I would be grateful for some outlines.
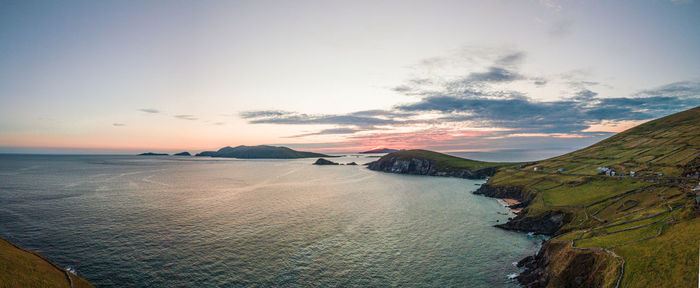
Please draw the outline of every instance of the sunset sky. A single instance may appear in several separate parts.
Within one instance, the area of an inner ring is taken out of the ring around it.
[[[322,152],[349,152],[381,147],[429,149],[443,151],[552,148],[572,150],[586,146],[639,123],[700,105],[700,4],[696,1],[530,1],[54,1],[0,1],[0,153],[132,153],[136,151],[194,152],[227,146],[269,144]]]

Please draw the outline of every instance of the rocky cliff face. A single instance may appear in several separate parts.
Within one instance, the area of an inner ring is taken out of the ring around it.
[[[550,242],[544,242],[542,247],[535,256],[529,256],[523,259],[518,263],[518,267],[525,267],[525,269],[517,278],[518,282],[525,287],[546,287],[550,279],[551,244]],[[551,212],[535,217],[528,217],[526,210],[506,223],[495,226],[503,229],[535,233],[546,235],[552,235],[565,224],[565,214],[561,212]],[[488,184],[484,184],[473,193],[475,194],[495,198],[506,198],[515,199],[521,202],[518,208],[525,207],[531,202],[527,197],[524,187],[512,186],[492,186]]]
[[[565,222],[566,214],[559,211],[549,211],[549,212],[533,217],[528,217],[526,213],[520,214],[506,223],[495,226],[503,229],[510,230],[528,232],[532,232],[538,234],[551,236],[567,223]]]
[[[548,241],[543,243],[542,247],[536,255],[527,257],[518,262],[517,266],[525,270],[516,278],[522,286],[527,288],[552,287],[614,287],[613,283],[615,279],[606,278],[606,263],[609,262],[612,256],[602,250],[584,250],[572,248],[569,242],[554,242]],[[623,268],[619,264],[615,264],[618,270]]]
[[[438,176],[463,178],[474,179],[482,179],[493,175],[498,169],[494,167],[491,167],[471,170],[464,168],[455,168],[449,167],[441,168],[437,166],[434,160],[419,158],[416,157],[408,159],[404,159],[397,156],[396,157],[384,158],[378,160],[367,164],[369,169],[379,171],[402,174]]]
[[[517,200],[521,202],[527,202],[527,199],[525,199],[524,188],[515,186],[492,186],[484,183],[481,187],[472,193],[478,195],[483,195],[487,197],[496,198],[506,198],[513,199]]]
[[[551,236],[556,232],[567,223],[566,214],[560,211],[550,211],[541,215],[533,216],[527,215],[527,209],[525,211],[507,222],[496,226],[503,229],[527,232],[532,232],[538,234],[547,235]],[[483,184],[480,188],[475,191],[474,194],[495,198],[506,198],[515,199],[521,202],[517,207],[510,206],[512,208],[518,208],[527,207],[530,201],[527,197],[523,187],[511,186],[492,186],[488,184]]]

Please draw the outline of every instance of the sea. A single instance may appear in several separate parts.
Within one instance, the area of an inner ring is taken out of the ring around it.
[[[360,165],[312,166],[315,159],[269,160],[250,160],[165,156],[53,155],[6,155],[0,155],[0,236],[22,247],[39,252],[57,264],[74,272],[99,287],[518,287],[514,276],[520,271],[513,263],[537,251],[540,239],[523,233],[501,230],[493,226],[515,216],[497,200],[471,194],[485,181],[438,177],[401,175],[372,171],[361,165],[377,159],[367,155],[345,155],[331,160],[341,163],[355,162]]]

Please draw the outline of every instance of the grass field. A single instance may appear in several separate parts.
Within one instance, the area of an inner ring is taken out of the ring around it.
[[[70,287],[70,283],[64,271],[56,267],[49,262],[34,254],[16,247],[7,241],[0,238],[0,287]],[[85,280],[73,274],[69,274],[73,283],[73,287],[94,287]]]
[[[556,287],[577,272],[567,270],[573,259],[592,251],[607,251],[616,253],[625,263],[620,287],[696,287],[698,282],[698,248],[700,244],[700,212],[695,207],[695,200],[690,188],[700,180],[685,177],[688,171],[697,171],[700,160],[700,107],[649,122],[613,136],[592,146],[564,155],[541,161],[525,167],[505,166],[486,183],[491,186],[520,187],[530,204],[523,210],[525,217],[535,217],[549,211],[564,211],[570,220],[555,235],[552,242],[570,245],[581,249],[563,248],[552,256],[552,276],[548,287]],[[609,253],[587,258],[599,274],[603,277],[601,286],[608,286],[617,281],[622,270]],[[597,167],[609,167],[625,177],[598,175]],[[636,172],[635,178],[628,175],[630,171]],[[556,172],[560,168],[565,168],[564,172]]]

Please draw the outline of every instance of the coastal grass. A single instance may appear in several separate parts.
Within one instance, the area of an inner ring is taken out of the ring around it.
[[[625,222],[618,223],[622,225],[613,224],[587,232],[583,238],[587,238],[594,237],[600,235],[618,232],[624,230],[651,224],[657,222],[661,221],[669,217],[670,213],[663,213],[658,215],[648,218],[641,219],[627,223],[621,224]]]
[[[569,185],[564,185],[550,189],[544,191],[544,201],[549,206],[580,206],[585,205],[625,192],[648,185],[649,183],[640,182],[633,179],[614,179],[605,181],[592,181],[579,184]]]
[[[636,229],[616,233],[582,239],[574,241],[574,246],[580,248],[605,248],[617,246],[650,237],[656,235],[663,224],[661,223],[655,224]]]
[[[554,238],[554,239],[562,241],[568,241],[578,239],[585,233],[583,230],[574,230],[558,236]]]
[[[55,267],[50,263],[38,256],[34,254],[18,248],[7,241],[0,238],[0,286],[5,287],[70,287],[70,284],[64,272]],[[94,287],[87,281],[75,275],[71,274],[71,278],[75,287]]]
[[[576,256],[590,261],[578,263],[581,269],[594,264],[594,272],[604,274],[604,281],[594,286],[613,287],[622,271],[618,262],[624,259],[625,265],[621,287],[695,287],[698,282],[698,248],[700,244],[700,211],[695,208],[695,195],[689,190],[700,181],[684,176],[699,169],[700,157],[700,107],[645,123],[580,150],[525,166],[505,166],[486,183],[495,187],[519,187],[529,205],[523,209],[523,217],[536,218],[550,211],[566,212],[567,222],[550,242],[565,246],[573,242],[573,248],[556,250],[551,256],[551,280],[548,287],[570,286],[572,277],[581,274],[575,269],[568,269]],[[612,176],[598,175],[597,167],[608,167],[625,176]],[[603,257],[604,249],[610,249],[622,258]],[[628,176],[631,171],[635,171],[635,177]],[[599,253],[592,259],[590,253]],[[600,278],[599,274],[588,274]]]
[[[626,271],[622,279],[621,287],[656,287],[660,288],[671,287],[692,287],[698,283],[698,265],[700,225],[700,218],[696,217],[676,224],[666,226],[659,237],[615,248],[614,252],[623,257],[626,262]]]

